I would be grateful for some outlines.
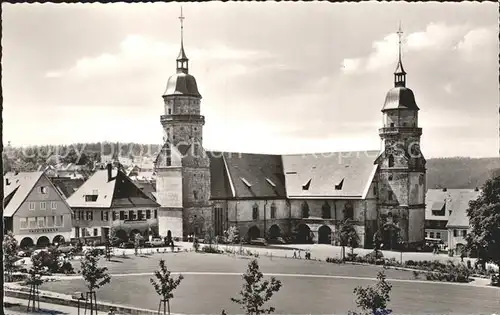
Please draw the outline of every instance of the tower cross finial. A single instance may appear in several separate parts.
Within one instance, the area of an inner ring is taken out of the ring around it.
[[[397,32],[398,38],[399,54],[399,61],[401,61],[402,41],[402,37],[403,33],[401,25],[401,20],[399,23],[399,27]]]
[[[183,16],[182,5],[181,8],[181,13],[179,17],[180,22],[181,26],[181,44],[183,41],[183,20],[186,18]]]

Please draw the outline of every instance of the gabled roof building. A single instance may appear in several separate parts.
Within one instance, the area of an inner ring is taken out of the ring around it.
[[[5,231],[12,231],[21,247],[30,247],[36,245],[43,247],[53,243],[62,243],[70,240],[72,210],[60,193],[44,172],[13,172],[5,174],[4,179],[4,198],[3,203],[4,209],[3,214],[5,225]]]
[[[86,242],[91,241],[101,243],[105,241],[109,235],[111,227],[115,229],[116,235],[124,241],[134,237],[138,233],[146,237],[157,234],[158,225],[157,214],[158,204],[149,196],[133,183],[131,179],[120,170],[113,169],[111,164],[108,164],[105,170],[100,170],[95,173],[66,200],[73,210],[73,227],[72,238],[81,239]]]

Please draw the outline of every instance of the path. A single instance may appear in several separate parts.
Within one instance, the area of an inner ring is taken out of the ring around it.
[[[15,304],[11,307],[4,307],[4,314],[8,315],[31,314],[61,314],[59,315],[68,314],[78,314],[78,309],[73,307],[63,305],[40,302],[41,312],[28,312],[26,311],[28,303],[28,300],[10,297],[4,296],[4,303]],[[104,315],[109,314],[106,312],[98,312],[98,315]],[[79,313],[83,314],[82,309]]]

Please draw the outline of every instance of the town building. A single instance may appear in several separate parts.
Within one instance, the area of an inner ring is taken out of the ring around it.
[[[421,244],[424,239],[426,162],[420,151],[420,137],[423,131],[418,125],[418,109],[413,91],[406,86],[406,75],[401,58],[401,41],[397,66],[394,75],[394,87],[388,91],[382,110],[383,126],[378,132],[384,147],[380,150],[294,155],[244,154],[224,152],[206,151],[203,146],[203,127],[206,119],[201,113],[201,96],[194,76],[189,73],[189,60],[184,50],[182,32],[183,27],[181,18],[181,48],[177,60],[176,73],[169,78],[162,97],[164,101],[164,113],[160,118],[164,133],[164,144],[155,162],[157,202],[161,205],[158,212],[160,236],[169,230],[174,236],[203,235],[211,228],[220,236],[229,226],[236,225],[240,230],[240,234],[246,238],[292,236],[296,241],[328,243],[334,242],[339,223],[348,218],[354,224],[363,246],[370,247],[376,230],[382,230],[385,244],[394,244],[399,234],[406,243]]]
[[[467,213],[470,201],[477,199],[482,192],[478,189],[429,189],[426,194],[426,198],[427,202],[426,206],[425,233],[426,238],[435,239],[441,239],[447,245],[448,249],[460,252],[466,244],[465,238],[470,228]]]
[[[105,170],[99,170],[95,173],[75,192],[66,200],[73,210],[73,225],[72,238],[82,240],[86,243],[90,241],[100,243],[104,242],[109,236],[111,228],[115,229],[116,236],[125,241],[133,237],[138,233],[145,237],[158,234],[158,204],[137,186],[119,169],[113,169],[111,164],[108,164]]]
[[[22,248],[36,245],[42,247],[55,243],[63,243],[70,240],[71,234],[71,220],[72,210],[63,197],[44,172],[17,172],[4,174],[4,210],[3,214],[5,226],[5,231],[12,231],[16,239]]]

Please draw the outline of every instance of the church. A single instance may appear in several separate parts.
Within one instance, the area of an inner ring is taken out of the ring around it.
[[[378,132],[383,144],[383,150],[279,155],[207,151],[203,148],[203,127],[206,119],[200,112],[202,97],[195,78],[189,71],[189,60],[184,49],[182,32],[183,28],[181,14],[181,40],[180,51],[176,61],[176,73],[169,78],[163,95],[164,111],[160,118],[164,133],[164,144],[155,161],[159,232],[161,236],[185,237],[193,234],[202,238],[210,228],[216,235],[223,235],[226,230],[234,226],[238,228],[240,237],[244,239],[264,238],[268,239],[289,238],[298,243],[310,242],[328,244],[337,244],[339,225],[347,219],[354,226],[360,240],[361,247],[372,247],[374,233],[380,230],[384,243],[392,243],[395,238],[394,228],[403,242],[416,245],[424,242],[426,162],[420,150],[420,138],[423,130],[418,127],[418,107],[412,90],[406,87],[406,75],[401,58],[401,39],[399,43],[399,57],[394,76],[394,86],[388,91],[382,108],[383,124]],[[391,225],[392,230],[383,228]]]

